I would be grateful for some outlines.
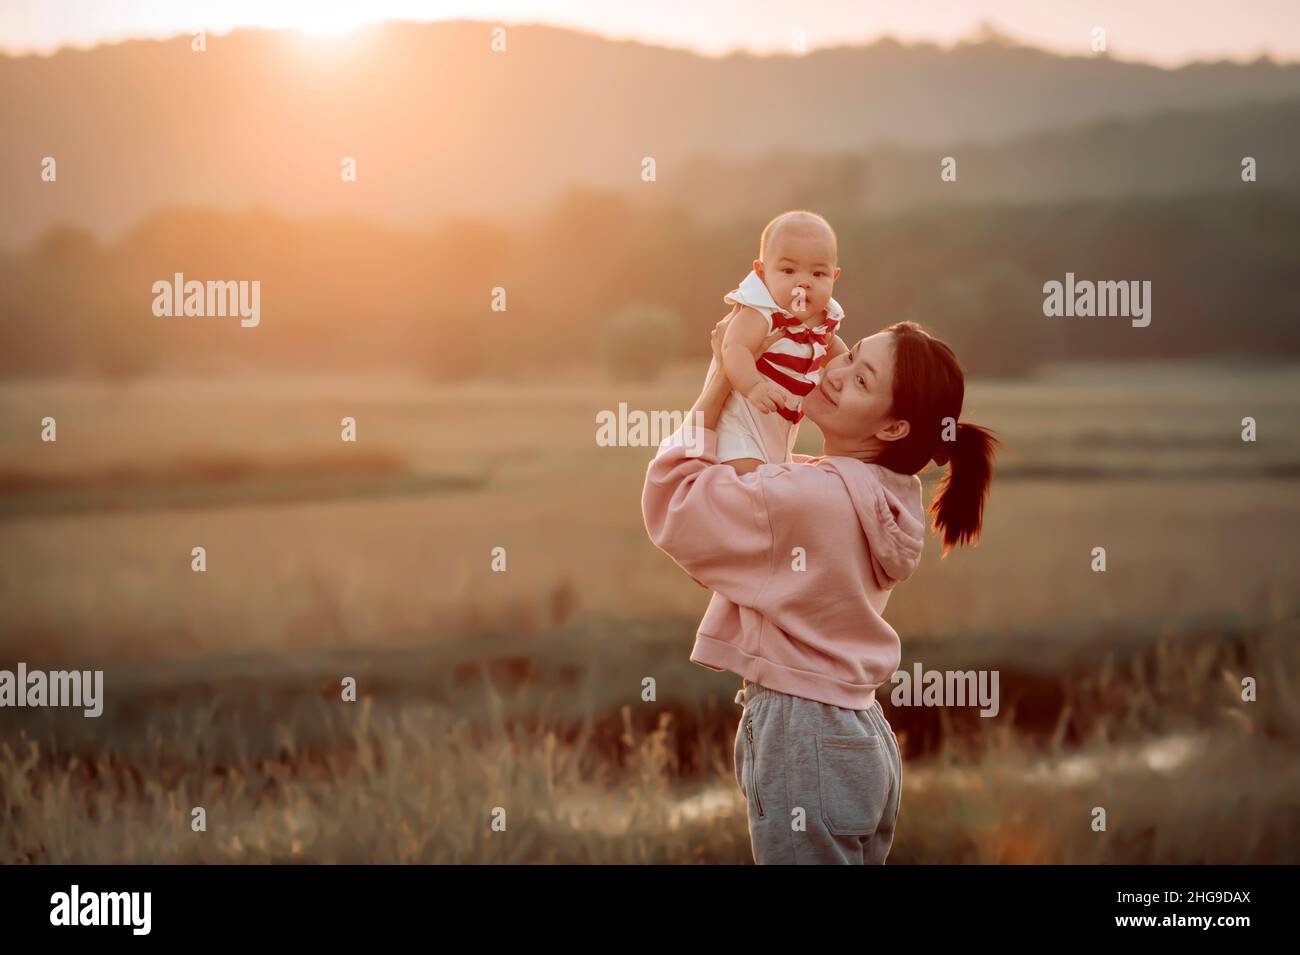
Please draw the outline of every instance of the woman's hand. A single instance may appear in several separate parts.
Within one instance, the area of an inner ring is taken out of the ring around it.
[[[723,407],[731,391],[732,387],[724,368],[722,357],[723,343],[727,326],[740,309],[741,305],[735,305],[731,312],[715,325],[710,336],[711,349],[715,360],[703,389],[690,411],[690,420],[702,427],[711,430],[715,429]]]

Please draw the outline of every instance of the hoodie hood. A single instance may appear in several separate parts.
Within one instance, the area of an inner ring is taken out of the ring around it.
[[[887,589],[911,576],[919,564],[924,544],[924,516],[920,478],[915,475],[904,475],[886,468],[847,457],[823,457],[818,463],[836,473],[841,479],[854,506],[869,549],[872,568],[878,586]]]

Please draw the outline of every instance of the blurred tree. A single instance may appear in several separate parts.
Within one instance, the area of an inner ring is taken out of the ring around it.
[[[918,298],[907,316],[952,346],[967,375],[1017,377],[1031,374],[1041,356],[1045,339],[1041,283],[1016,262],[1005,259],[977,263],[972,269],[952,275]]]
[[[141,317],[142,308],[132,308],[130,303],[118,300],[103,306],[86,317],[90,326],[90,334],[84,345],[86,352],[84,360],[90,367],[92,373],[103,379],[122,385],[130,384],[152,372],[157,362],[158,333],[155,326]]]
[[[460,313],[459,320],[449,321],[436,317],[425,319],[426,328],[419,347],[431,349],[431,357],[426,367],[430,377],[441,382],[458,382],[485,377],[491,372],[501,370],[501,355],[510,353],[504,350],[508,326],[497,316],[467,309]]]
[[[618,310],[605,327],[605,350],[607,365],[614,378],[621,380],[648,381],[657,377],[665,364],[677,356],[682,345],[683,327],[678,314],[672,309],[665,306],[643,303],[631,303]]]

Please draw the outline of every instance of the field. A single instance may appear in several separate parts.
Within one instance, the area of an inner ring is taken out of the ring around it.
[[[599,410],[682,408],[692,400],[698,369],[680,369],[654,385],[629,386],[578,375],[559,385],[519,381],[442,385],[404,378],[10,383],[0,387],[0,667],[104,669],[107,701],[99,720],[65,710],[0,710],[0,861],[603,861],[750,862],[743,803],[730,762],[738,678],[697,668],[686,659],[707,596],[647,542],[638,506],[648,448],[601,448],[593,438]],[[917,575],[893,593],[886,615],[903,638],[903,667],[999,669],[1003,699],[1000,716],[884,705],[905,746],[904,796],[892,862],[1300,862],[1300,616],[1295,587],[1300,558],[1300,378],[1295,369],[1074,365],[1028,381],[973,381],[963,418],[995,428],[1006,443],[980,546],[940,559],[933,538]],[[340,680],[357,678],[359,702],[339,702]],[[1258,680],[1258,702],[1241,702],[1241,678]],[[1090,830],[1092,807],[1107,808],[1108,831]],[[356,418],[358,442],[339,440],[343,417]],[[40,442],[43,417],[57,419],[57,442]],[[190,831],[194,806],[207,810],[207,832]],[[816,428],[805,425],[800,450],[818,451]],[[1106,573],[1091,571],[1092,548],[1106,548]],[[1245,416],[1257,420],[1258,441],[1240,439]],[[206,548],[207,572],[190,570],[196,546]],[[655,677],[657,700],[641,700],[644,677]],[[506,548],[506,572],[490,568],[496,547]],[[507,829],[490,826],[499,806]]]

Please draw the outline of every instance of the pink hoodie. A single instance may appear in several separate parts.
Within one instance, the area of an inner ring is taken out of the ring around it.
[[[650,539],[691,576],[714,593],[698,631],[690,660],[713,670],[729,670],[772,689],[856,711],[871,706],[877,686],[890,680],[901,659],[898,633],[881,617],[893,585],[909,577],[919,562],[925,538],[920,479],[847,457],[796,457],[793,463],[762,465],[746,476],[717,461],[715,431],[704,429],[687,442],[681,428],[663,443],[648,470],[641,504]]]

